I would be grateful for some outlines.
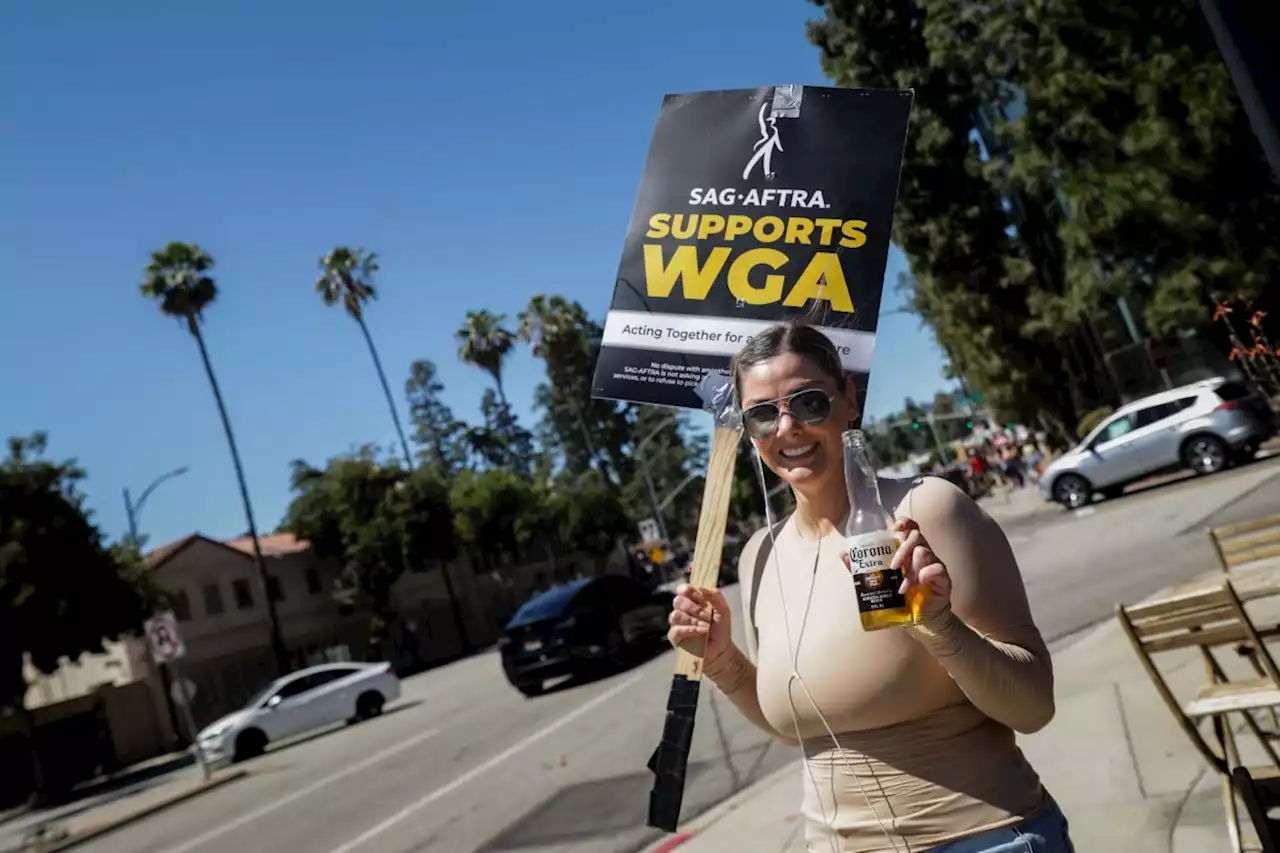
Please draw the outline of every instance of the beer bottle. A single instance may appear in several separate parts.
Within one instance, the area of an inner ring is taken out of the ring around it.
[[[876,459],[862,430],[848,430],[843,433],[843,447],[846,483],[850,503],[845,532],[847,549],[862,627],[867,631],[919,622],[925,590],[913,586],[904,593],[900,591],[904,578],[903,570],[890,568],[890,564],[901,542],[892,530],[893,516],[883,505],[878,483]]]

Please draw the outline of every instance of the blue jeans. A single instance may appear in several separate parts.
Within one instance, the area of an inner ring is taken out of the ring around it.
[[[1049,807],[1034,818],[1012,827],[988,832],[931,848],[926,853],[1075,853],[1069,834],[1068,822],[1056,803],[1051,803]]]

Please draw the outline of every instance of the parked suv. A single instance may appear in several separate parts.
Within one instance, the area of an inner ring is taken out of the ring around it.
[[[1091,432],[1078,446],[1052,462],[1040,480],[1041,497],[1072,509],[1091,503],[1096,492],[1110,498],[1119,495],[1127,484],[1164,471],[1188,468],[1201,475],[1215,473],[1236,460],[1252,458],[1261,444],[1277,432],[1277,420],[1267,399],[1251,385],[1218,377],[1153,395],[1125,405]]]

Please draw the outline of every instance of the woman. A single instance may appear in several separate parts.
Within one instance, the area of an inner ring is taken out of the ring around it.
[[[753,338],[733,362],[732,375],[746,431],[764,463],[793,488],[797,510],[773,529],[758,531],[744,548],[739,564],[747,650],[732,643],[730,608],[720,591],[680,587],[670,617],[669,640],[703,654],[703,672],[751,722],[777,738],[802,745],[805,757],[803,809],[809,850],[869,853],[1071,853],[1066,820],[1015,743],[1015,733],[1041,730],[1054,715],[1053,678],[1049,654],[1029,611],[1019,569],[1001,528],[963,492],[942,478],[925,477],[917,483],[880,481],[886,507],[894,512],[902,543],[894,558],[910,582],[928,587],[923,619],[914,626],[866,632],[861,627],[844,553],[842,525],[850,510],[844,475],[842,433],[857,415],[853,389],[827,336],[812,327],[784,323]]]

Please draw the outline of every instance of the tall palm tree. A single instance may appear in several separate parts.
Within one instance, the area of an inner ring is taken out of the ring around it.
[[[140,288],[142,295],[157,302],[162,315],[180,319],[196,342],[218,409],[231,454],[244,509],[256,567],[264,591],[270,628],[272,648],[279,674],[283,675],[291,669],[271,589],[270,578],[263,558],[243,468],[230,421],[201,330],[203,311],[217,299],[217,285],[208,273],[214,266],[214,260],[197,245],[174,241],[153,253]]]
[[[506,357],[515,346],[515,337],[504,325],[505,315],[496,315],[486,310],[467,312],[462,328],[454,335],[459,345],[459,357],[463,362],[479,368],[490,374],[494,380],[499,398],[505,408],[507,404],[502,379],[502,372]]]
[[[399,417],[398,412],[374,343],[363,316],[364,304],[376,298],[376,291],[372,279],[379,269],[376,253],[368,252],[362,248],[353,249],[339,246],[335,248],[319,260],[321,275],[317,278],[315,287],[327,307],[340,303],[359,326],[367,345],[386,399],[408,469],[415,467]]]

